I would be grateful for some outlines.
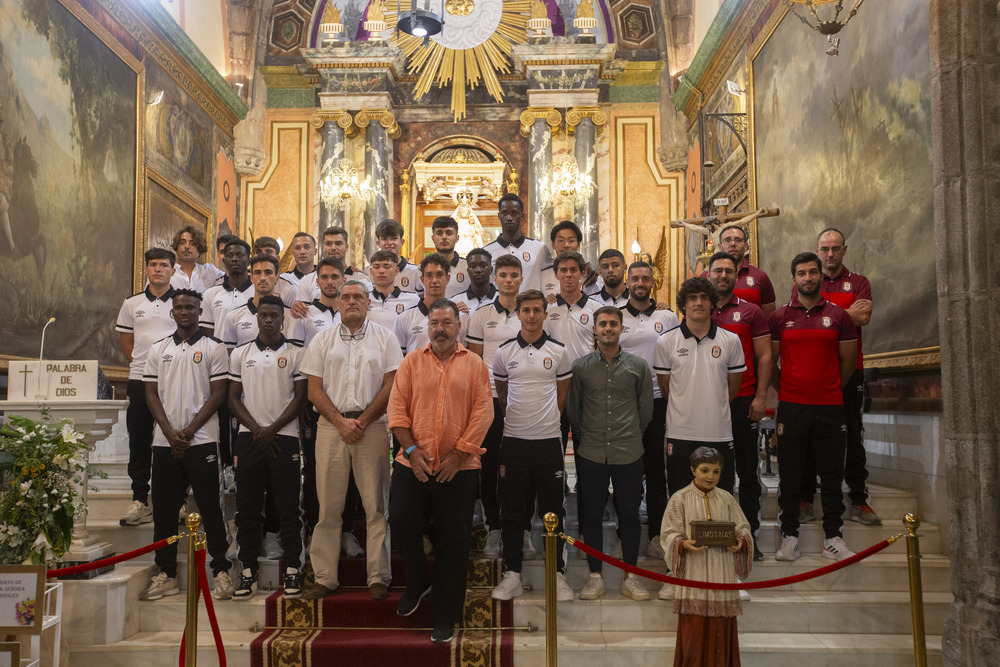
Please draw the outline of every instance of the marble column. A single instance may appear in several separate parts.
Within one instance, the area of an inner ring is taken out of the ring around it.
[[[543,117],[535,117],[530,129],[529,144],[529,171],[528,175],[529,187],[528,199],[529,219],[529,225],[528,236],[542,241],[548,245],[549,239],[549,234],[553,225],[551,205],[547,207],[541,196],[539,185],[540,179],[545,175],[550,173],[552,162],[552,131],[548,121]]]
[[[575,220],[583,234],[581,252],[586,260],[596,269],[600,252],[600,237],[599,233],[596,140],[597,127],[591,118],[582,118],[576,126],[574,136],[574,153],[579,173],[588,177],[594,188],[584,204],[575,206]]]
[[[335,168],[338,160],[345,156],[345,130],[336,122],[332,120],[327,120],[323,123],[322,132],[322,148],[319,178],[322,179],[326,174],[326,168]],[[345,211],[337,207],[329,207],[320,199],[320,205],[319,226],[318,233],[321,237],[324,230],[332,226],[345,227]]]
[[[371,185],[375,192],[373,199],[368,201],[363,216],[364,224],[363,247],[366,264],[376,250],[374,232],[377,225],[383,220],[389,217],[392,178],[391,167],[391,134],[398,136],[399,130],[390,111],[360,111],[355,118],[355,122],[359,128],[364,128],[365,178],[369,178]],[[392,123],[391,127],[387,127],[386,116]]]
[[[944,664],[975,667],[1000,664],[1000,496],[1000,419],[997,407],[1000,403],[1000,332],[997,315],[1000,298],[1000,273],[997,269],[1000,245],[994,209],[1000,190],[1000,133],[996,121],[1000,108],[1000,89],[993,83],[998,79],[1000,32],[997,0],[930,0],[931,78],[935,239],[941,355],[944,442],[951,526],[950,545],[954,602],[945,624],[942,642]]]

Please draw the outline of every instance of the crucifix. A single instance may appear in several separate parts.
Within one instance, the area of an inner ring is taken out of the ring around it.
[[[706,250],[703,254],[710,256],[713,248],[718,247],[720,230],[730,226],[737,226],[746,231],[747,225],[761,217],[774,217],[780,215],[780,208],[760,209],[748,213],[744,212],[729,213],[725,212],[724,207],[719,207],[723,209],[718,215],[675,220],[670,221],[670,228],[683,228],[706,237]],[[706,255],[703,260],[709,259]],[[699,260],[703,259],[699,255]]]

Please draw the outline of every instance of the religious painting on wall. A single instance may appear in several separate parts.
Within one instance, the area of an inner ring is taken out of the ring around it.
[[[791,293],[790,260],[800,251],[815,251],[817,234],[826,227],[841,229],[847,243],[844,266],[871,279],[875,312],[864,332],[865,359],[886,365],[913,365],[932,360],[939,344],[933,224],[929,30],[928,3],[903,0],[886,0],[867,4],[840,36],[839,57],[828,56],[826,40],[788,13],[776,15],[774,32],[765,31],[748,52],[751,94],[753,207],[781,207],[781,216],[758,221],[758,263],[773,279],[780,304],[786,302]]]
[[[180,89],[178,85],[158,66],[152,65],[147,70],[146,138],[150,160],[160,172],[169,175],[179,174],[194,183],[204,193],[210,192],[213,169],[213,141],[211,123],[204,111]]]
[[[0,304],[0,335],[4,339],[3,358],[37,356],[41,330],[51,316],[57,319],[47,331],[45,352],[48,359],[97,359],[114,366],[126,366],[113,325],[122,300],[132,293],[138,280],[135,259],[142,246],[135,227],[142,205],[137,159],[141,146],[143,67],[73,0],[0,0]]]
[[[210,211],[170,182],[166,177],[147,167],[147,246],[171,249],[171,243],[176,233],[188,225],[192,225],[206,234],[210,254],[214,249],[214,233],[209,224]],[[205,257],[201,256],[198,261],[205,262]]]

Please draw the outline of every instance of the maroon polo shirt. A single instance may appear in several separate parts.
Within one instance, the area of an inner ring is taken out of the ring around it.
[[[839,343],[857,339],[856,327],[844,309],[823,298],[818,304],[808,311],[799,302],[796,294],[790,303],[777,309],[768,319],[772,342],[780,342],[780,365],[779,400],[808,405],[843,405],[843,396],[840,376]]]
[[[750,264],[748,258],[744,257],[738,268],[736,283],[733,291],[734,295],[759,307],[766,305],[774,304],[776,300],[775,293],[771,281],[763,270]],[[708,271],[704,271],[700,276],[708,279]]]
[[[770,335],[768,324],[762,310],[756,305],[738,297],[734,294],[730,301],[713,310],[712,319],[715,324],[739,336],[747,368],[743,375],[740,390],[737,397],[755,396],[757,383],[755,370],[753,340]]]
[[[863,299],[872,300],[871,286],[869,280],[863,275],[851,272],[843,266],[840,275],[834,278],[829,278],[824,275],[821,286],[821,292],[824,298],[846,310],[850,308],[856,300]],[[856,326],[858,346],[858,354],[857,369],[863,369],[862,335],[861,328]],[[798,295],[793,285],[792,290],[792,299],[796,299]]]

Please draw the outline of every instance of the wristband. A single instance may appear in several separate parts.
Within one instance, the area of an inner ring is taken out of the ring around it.
[[[411,454],[413,450],[414,450],[418,447],[415,445],[411,445],[410,447],[406,448],[403,452],[404,459],[409,460]]]

